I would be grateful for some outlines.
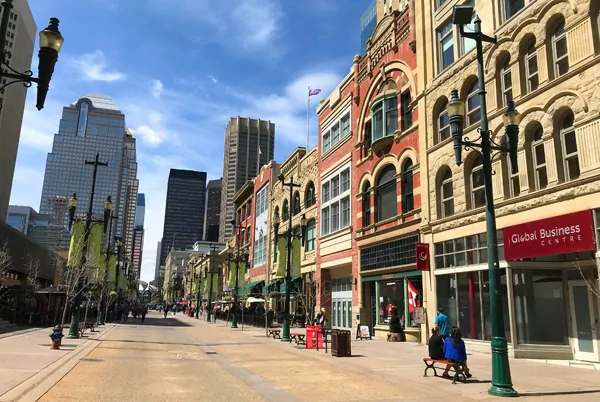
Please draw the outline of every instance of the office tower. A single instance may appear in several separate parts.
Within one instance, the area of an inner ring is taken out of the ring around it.
[[[135,192],[137,198],[137,187],[135,155],[135,140],[125,129],[125,117],[111,98],[104,95],[86,95],[64,109],[58,132],[54,137],[52,152],[48,153],[39,212],[51,215],[59,225],[68,226],[68,200],[75,192],[79,201],[77,216],[83,218],[89,207],[93,167],[85,164],[86,160],[91,161],[95,159],[95,154],[99,152],[101,162],[107,162],[108,166],[98,166],[93,209],[94,215],[102,215],[104,208],[104,203],[109,195],[112,199],[114,216],[119,217],[113,221],[113,232],[111,236],[118,235],[124,237],[126,250],[131,250],[131,243],[136,200],[131,193]]]
[[[155,265],[154,279],[158,284],[160,268],[161,264],[160,265],[161,249],[161,244],[160,240],[157,244],[156,254]]]
[[[367,47],[367,42],[371,37],[376,27],[377,23],[377,4],[376,0],[374,0],[363,14],[361,18],[361,55],[365,55]]]
[[[133,232],[132,247],[132,271],[138,280],[141,272],[143,251],[144,231],[145,207],[145,195],[141,193],[137,195],[137,205]]]
[[[207,188],[206,213],[204,237],[204,241],[214,242],[218,242],[219,236],[220,213],[221,203],[221,199],[222,179],[209,181]]]
[[[233,228],[230,223],[234,216],[233,195],[243,186],[245,182],[257,176],[261,166],[268,164],[274,158],[275,124],[268,121],[238,117],[230,119],[225,131],[224,160],[222,184],[219,233],[219,242],[225,242],[232,237]]]
[[[71,234],[65,227],[56,223],[50,214],[39,214],[32,208],[28,206],[17,206],[9,205],[6,221],[8,224],[22,233],[35,242],[43,246],[52,251],[66,251],[69,249]]]
[[[15,167],[25,105],[27,88],[20,84],[12,84],[2,90],[0,94],[0,222],[6,218]],[[5,45],[5,51],[9,52],[6,57],[7,64],[16,71],[23,72],[31,69],[31,65],[37,28],[27,1],[15,1],[10,14]],[[3,78],[1,86],[13,80],[8,78]]]
[[[162,241],[160,265],[165,265],[165,260],[172,248],[178,250],[188,247],[192,247],[195,242],[203,239],[206,191],[206,172],[186,170],[171,169],[169,173]]]

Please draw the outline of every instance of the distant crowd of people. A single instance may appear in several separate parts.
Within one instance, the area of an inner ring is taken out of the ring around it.
[[[113,313],[113,317],[115,317],[115,321],[121,322],[128,322],[129,317],[130,313],[135,323],[138,317],[141,317],[141,322],[144,323],[146,316],[148,312],[148,308],[146,304],[136,304],[130,305],[124,302],[123,304],[115,306]]]

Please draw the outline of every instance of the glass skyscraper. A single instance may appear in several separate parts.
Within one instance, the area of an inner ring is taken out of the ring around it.
[[[112,197],[114,215],[118,217],[113,223],[113,232],[111,236],[118,235],[123,237],[127,251],[131,251],[138,188],[135,140],[125,126],[125,117],[111,98],[105,95],[95,95],[90,94],[82,97],[64,109],[58,132],[54,137],[52,152],[48,153],[40,206],[40,213],[49,214],[58,222],[66,226],[68,222],[68,200],[75,192],[79,201],[76,215],[83,218],[89,206],[93,167],[83,162],[94,160],[95,154],[99,152],[101,162],[107,162],[109,166],[99,166],[98,171],[94,199],[93,214],[102,217],[105,202],[108,196]]]
[[[377,13],[377,2],[373,1],[372,3],[363,14],[361,18],[361,55],[365,55],[367,48],[366,42],[370,39],[373,34],[378,22]]]

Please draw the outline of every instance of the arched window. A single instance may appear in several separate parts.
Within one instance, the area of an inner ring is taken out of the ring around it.
[[[368,181],[363,185],[362,196],[362,215],[363,227],[368,227],[371,223],[371,194],[370,189],[371,185]]]
[[[444,167],[442,171],[438,175],[438,207],[439,211],[438,216],[439,218],[443,218],[451,216],[454,214],[453,189],[452,174],[448,167]]]
[[[531,165],[532,163],[533,181],[530,186],[535,190],[540,190],[546,188],[548,183],[544,144],[543,139],[543,128],[538,124],[534,129],[529,140],[528,154],[530,155]]]
[[[394,217],[397,215],[396,182],[396,170],[393,165],[389,165],[382,170],[377,181],[376,203],[377,223]]]
[[[504,22],[510,19],[522,9],[524,8],[526,0],[500,0],[503,7],[504,17]]]
[[[301,206],[300,195],[298,191],[296,191],[293,198],[293,215],[297,215],[300,211],[301,210]]]
[[[578,151],[575,133],[573,125],[574,119],[573,113],[569,110],[562,118],[560,133],[565,180],[568,181],[577,179],[580,175],[578,156]]]
[[[479,157],[475,158],[471,167],[471,171],[469,177],[469,184],[471,196],[470,202],[471,208],[477,208],[485,206],[485,191],[484,172],[482,163],[481,159]]]
[[[501,87],[501,105],[507,106],[508,102],[509,101],[513,100],[512,83],[511,69],[510,62],[510,55],[505,55],[503,59],[498,63],[499,80]]]
[[[531,39],[527,46],[524,57],[525,63],[526,93],[530,93],[538,89],[539,83],[538,67],[537,52],[535,45],[535,39]]]
[[[307,228],[305,246],[305,251],[307,252],[314,251],[316,247],[316,222],[313,218],[313,220],[310,220],[307,224]]]
[[[289,208],[288,201],[286,198],[283,203],[283,208],[282,206],[283,212],[282,217],[283,221],[287,221],[289,218]]]
[[[305,195],[305,204],[306,208],[308,208],[314,205],[315,205],[316,201],[315,188],[313,181],[308,183]]]
[[[567,43],[564,20],[562,17],[554,26],[553,33],[551,38],[553,69],[555,79],[567,73],[569,69],[568,53],[567,48]]]
[[[414,210],[413,177],[413,163],[409,158],[404,164],[402,171],[402,213],[405,213]]]
[[[85,136],[86,132],[87,123],[89,108],[89,102],[87,101],[82,101],[80,104],[80,108],[79,113],[77,131],[77,136]]]
[[[449,122],[449,117],[447,109],[447,101],[444,101],[439,110],[439,113],[437,117],[437,143],[441,142],[451,137],[451,132]]]
[[[479,122],[481,118],[480,106],[480,99],[478,83],[475,79],[468,90],[468,93],[466,102],[467,122],[467,126],[470,126]]]

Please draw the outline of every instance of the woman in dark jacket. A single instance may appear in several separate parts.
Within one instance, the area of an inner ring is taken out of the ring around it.
[[[440,334],[440,327],[434,326],[431,331],[432,334],[430,338],[428,343],[429,351],[429,358],[436,360],[444,360],[444,340]]]
[[[389,324],[390,333],[395,334],[402,334],[402,340],[403,338],[403,331],[399,316],[397,307],[393,307],[391,310],[391,316]]]

